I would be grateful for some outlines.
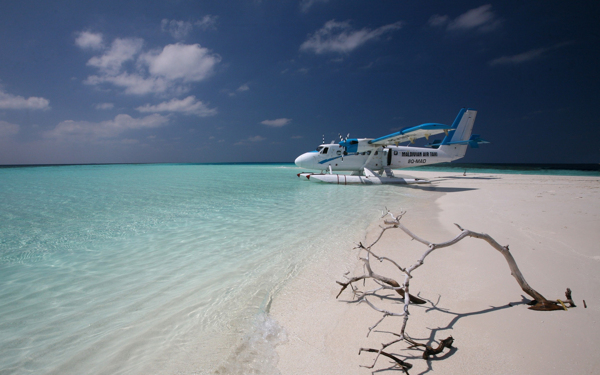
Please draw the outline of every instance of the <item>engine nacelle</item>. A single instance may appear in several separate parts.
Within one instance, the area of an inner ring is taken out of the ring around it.
[[[378,147],[373,145],[369,144],[369,141],[373,138],[367,138],[359,139],[356,138],[352,139],[347,139],[343,141],[339,142],[339,145],[343,147],[345,151],[349,154],[358,153],[364,152],[372,150]]]

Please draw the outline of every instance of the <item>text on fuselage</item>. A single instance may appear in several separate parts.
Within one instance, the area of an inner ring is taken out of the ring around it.
[[[403,157],[437,157],[439,153],[435,152],[412,152],[405,151],[407,152],[402,152],[401,155]]]

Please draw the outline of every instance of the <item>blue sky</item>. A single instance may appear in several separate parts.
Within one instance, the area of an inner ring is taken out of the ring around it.
[[[339,133],[356,137],[378,137],[425,122],[451,123],[462,106],[479,110],[474,132],[493,143],[469,152],[463,162],[592,163],[600,162],[600,131],[599,6],[597,2],[509,1],[494,3],[471,1],[314,0],[210,1],[27,1],[3,2],[0,8],[0,164],[120,163],[137,162],[292,162],[297,155],[315,148],[325,135],[326,142],[338,138]]]

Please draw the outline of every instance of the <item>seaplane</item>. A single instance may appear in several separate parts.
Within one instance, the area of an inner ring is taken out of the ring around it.
[[[473,109],[462,108],[451,126],[437,123],[428,123],[406,128],[394,133],[378,138],[340,138],[339,143],[321,144],[315,150],[302,154],[295,159],[295,164],[300,168],[320,171],[319,173],[311,172],[298,172],[298,177],[311,181],[338,184],[418,184],[429,183],[429,180],[395,177],[393,170],[453,161],[464,157],[468,147],[478,148],[480,144],[489,142],[482,140],[479,135],[471,135],[477,112]],[[443,140],[436,140],[422,147],[410,147],[417,139],[429,137],[445,133]],[[403,142],[408,142],[408,146],[399,146]],[[349,174],[335,174],[339,172],[352,172]]]

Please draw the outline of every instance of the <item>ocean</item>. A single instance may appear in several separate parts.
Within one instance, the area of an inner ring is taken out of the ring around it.
[[[271,299],[301,268],[325,254],[347,253],[362,239],[369,224],[378,218],[386,204],[410,202],[415,191],[397,186],[372,187],[325,185],[302,181],[295,174],[301,171],[291,164],[204,165],[200,164],[88,165],[0,168],[0,374],[136,374],[159,373],[182,374],[236,373],[277,374],[273,346],[285,339],[285,333],[267,313]]]

